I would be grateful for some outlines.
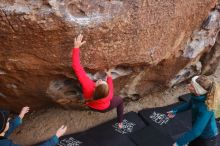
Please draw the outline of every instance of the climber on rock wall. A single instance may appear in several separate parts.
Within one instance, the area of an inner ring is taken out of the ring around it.
[[[217,102],[219,97],[217,89],[217,84],[213,81],[212,81],[205,76],[201,75],[203,76],[196,76],[192,78],[191,82],[188,86],[188,88],[191,93],[191,97],[190,102],[187,102],[179,106],[168,112],[167,111],[169,118],[174,118],[176,114],[177,113],[185,111],[189,109],[193,110],[192,111],[192,129],[183,134],[180,138],[178,138],[176,142],[173,146],[181,146],[185,145],[189,143],[189,146],[217,146],[217,136],[219,132],[217,126],[215,118],[215,114],[214,112],[217,108]]]
[[[72,50],[72,66],[76,76],[78,79],[82,87],[83,93],[84,98],[86,102],[84,103],[93,110],[104,113],[108,111],[117,107],[118,124],[119,128],[122,128],[123,112],[124,111],[123,102],[122,98],[118,96],[113,96],[113,81],[111,75],[111,70],[106,71],[107,77],[107,81],[102,80],[100,79],[95,82],[90,79],[83,68],[80,63],[80,47],[86,42],[81,40],[83,40],[83,36],[81,34],[75,38],[74,47]]]
[[[7,111],[0,111],[0,146],[19,146],[18,144],[14,144],[12,140],[8,139],[8,138],[17,127],[21,125],[23,117],[24,117],[26,113],[28,113],[30,109],[29,107],[23,107],[19,115],[14,118],[13,119],[9,118],[9,112]],[[60,137],[66,132],[67,128],[66,126],[61,126],[57,131],[55,135],[45,142],[41,144],[38,145],[41,146],[54,146],[58,144],[59,140],[58,138]]]

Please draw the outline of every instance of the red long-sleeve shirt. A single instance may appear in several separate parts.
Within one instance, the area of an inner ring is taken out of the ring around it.
[[[95,88],[96,87],[94,82],[88,77],[83,67],[81,66],[80,61],[80,50],[79,48],[76,48],[72,49],[72,66],[74,71],[76,75],[76,76],[81,84],[83,92],[83,95],[85,99],[89,99],[93,97],[94,92]],[[108,96],[105,97],[97,100],[91,101],[93,102],[88,102],[86,105],[94,109],[99,110],[104,110],[108,108],[110,104],[110,102],[113,96],[113,82],[111,77],[108,77],[107,79],[107,83],[109,87],[109,92]]]

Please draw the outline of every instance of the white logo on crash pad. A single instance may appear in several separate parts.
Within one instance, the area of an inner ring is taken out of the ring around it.
[[[112,126],[116,129],[114,130],[122,134],[131,133],[133,131],[133,127],[137,124],[127,121],[125,118],[122,123],[123,124],[123,128],[120,129],[118,126],[118,123],[117,123]]]
[[[156,123],[160,125],[164,125],[168,123],[169,121],[169,117],[164,114],[160,113],[158,113],[154,111],[150,116],[150,120],[151,119]]]
[[[83,143],[77,140],[72,137],[68,137],[70,138],[66,138],[60,141],[58,145],[59,146],[81,146],[79,145]]]

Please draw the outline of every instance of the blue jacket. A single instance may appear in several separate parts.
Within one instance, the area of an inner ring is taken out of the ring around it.
[[[0,146],[21,146],[16,144],[15,144],[10,140],[6,137],[10,136],[13,131],[20,125],[21,125],[22,121],[19,117],[18,115],[17,117],[14,117],[16,118],[10,120],[9,123],[9,130],[6,132],[4,137],[0,137]],[[58,144],[58,140],[57,136],[54,136],[45,142],[39,145],[40,146],[56,146],[54,145]]]
[[[207,99],[206,95],[196,96],[193,94],[192,93],[190,101],[188,104],[187,102],[173,109],[173,112],[176,113],[185,111],[189,109],[192,109],[192,129],[183,134],[177,141],[176,143],[181,146],[186,144],[192,141],[198,137],[205,139],[213,137],[217,135],[218,135],[218,129],[216,124],[214,112],[209,110],[208,109],[207,105],[205,103],[206,97]]]

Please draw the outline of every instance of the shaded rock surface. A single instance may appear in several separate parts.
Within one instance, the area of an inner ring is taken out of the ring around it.
[[[81,96],[80,86],[75,77],[71,67],[71,58],[70,53],[73,46],[74,37],[81,32],[84,35],[87,42],[81,49],[81,62],[93,80],[103,76],[102,71],[107,68],[114,68],[113,72],[115,87],[115,94],[135,100],[143,96],[152,91],[176,84],[184,80],[193,75],[201,72],[200,68],[204,65],[208,67],[210,63],[204,59],[201,64],[199,60],[204,53],[211,54],[207,50],[211,51],[218,33],[219,27],[219,11],[217,7],[213,10],[217,2],[216,0],[193,0],[189,1],[179,0],[156,1],[152,0],[45,0],[1,0],[0,5],[0,83],[0,106],[9,108],[17,111],[22,105],[30,105],[33,109],[56,104],[66,107],[81,108],[80,100]],[[196,70],[189,75],[188,70],[192,70],[196,65]]]

